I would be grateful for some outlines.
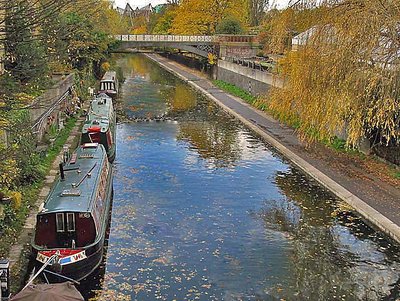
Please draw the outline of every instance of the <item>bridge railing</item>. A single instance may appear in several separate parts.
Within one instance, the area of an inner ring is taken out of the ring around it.
[[[124,41],[150,42],[203,42],[212,43],[218,40],[216,36],[199,36],[177,35],[153,35],[141,34],[139,35],[116,35],[115,37],[117,40]]]

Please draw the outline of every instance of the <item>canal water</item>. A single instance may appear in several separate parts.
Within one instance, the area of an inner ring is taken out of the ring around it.
[[[252,132],[182,82],[141,55],[125,55],[116,59],[126,78],[122,86],[121,107],[129,120],[118,125],[114,185],[114,199],[107,254],[101,271],[80,289],[93,300],[394,300],[399,297],[400,271],[399,248],[382,235],[369,227],[342,202],[304,175]]]

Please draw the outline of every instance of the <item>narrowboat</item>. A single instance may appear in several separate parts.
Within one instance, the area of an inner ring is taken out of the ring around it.
[[[56,182],[47,199],[41,206],[37,215],[36,226],[32,244],[32,253],[35,265],[40,270],[45,265],[44,273],[46,277],[54,281],[64,281],[65,277],[78,281],[86,277],[100,265],[102,259],[113,194],[112,179],[112,167],[108,160],[104,146],[97,143],[88,143],[79,146],[66,163],[60,163],[60,179]],[[53,276],[58,274],[62,276]]]
[[[110,163],[114,161],[116,154],[115,133],[116,135],[116,115],[113,106],[112,99],[105,94],[99,94],[91,103],[89,112],[82,130],[81,137],[81,144],[88,143],[100,143],[105,147]]]
[[[100,95],[100,93],[104,93],[111,97],[113,99],[117,98],[119,86],[118,85],[117,75],[115,71],[107,71],[104,75],[100,82],[100,88],[98,92]]]

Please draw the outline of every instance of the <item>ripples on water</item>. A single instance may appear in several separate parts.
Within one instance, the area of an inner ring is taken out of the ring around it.
[[[305,176],[268,148],[259,138],[173,77],[150,62],[139,56],[125,56],[118,61],[125,74],[122,101],[128,115],[135,118],[165,115],[177,121],[128,123],[118,125],[118,144],[114,185],[115,192],[108,250],[104,267],[98,278],[102,279],[96,292],[85,291],[86,295],[97,296],[92,300],[395,300],[399,293],[399,249],[369,227],[345,205]],[[99,283],[91,280],[89,284]]]

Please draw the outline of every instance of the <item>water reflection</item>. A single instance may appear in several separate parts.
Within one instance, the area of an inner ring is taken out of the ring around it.
[[[306,179],[295,168],[285,172],[277,173],[276,182],[286,198],[275,202],[270,202],[258,212],[257,216],[263,220],[267,228],[282,232],[292,241],[293,248],[289,258],[293,275],[293,289],[297,298],[311,300],[379,300],[385,297],[398,294],[398,283],[396,291],[396,282],[399,276],[398,247],[391,244],[368,226],[342,203],[334,199],[311,181]]]
[[[180,112],[189,110],[195,107],[197,103],[197,100],[196,93],[194,93],[192,89],[189,88],[187,84],[179,83],[177,83],[170,96],[169,94],[166,99],[170,106],[171,111],[174,112]]]
[[[251,132],[181,82],[140,56],[126,56],[119,59],[126,78],[123,88],[123,104],[128,115],[134,118],[161,116],[169,117],[155,123],[151,117],[145,122],[119,124],[117,133],[118,147],[114,184],[115,192],[112,224],[104,280],[94,300],[395,300],[398,294],[399,272],[399,248],[370,228],[344,205],[281,159]]]

